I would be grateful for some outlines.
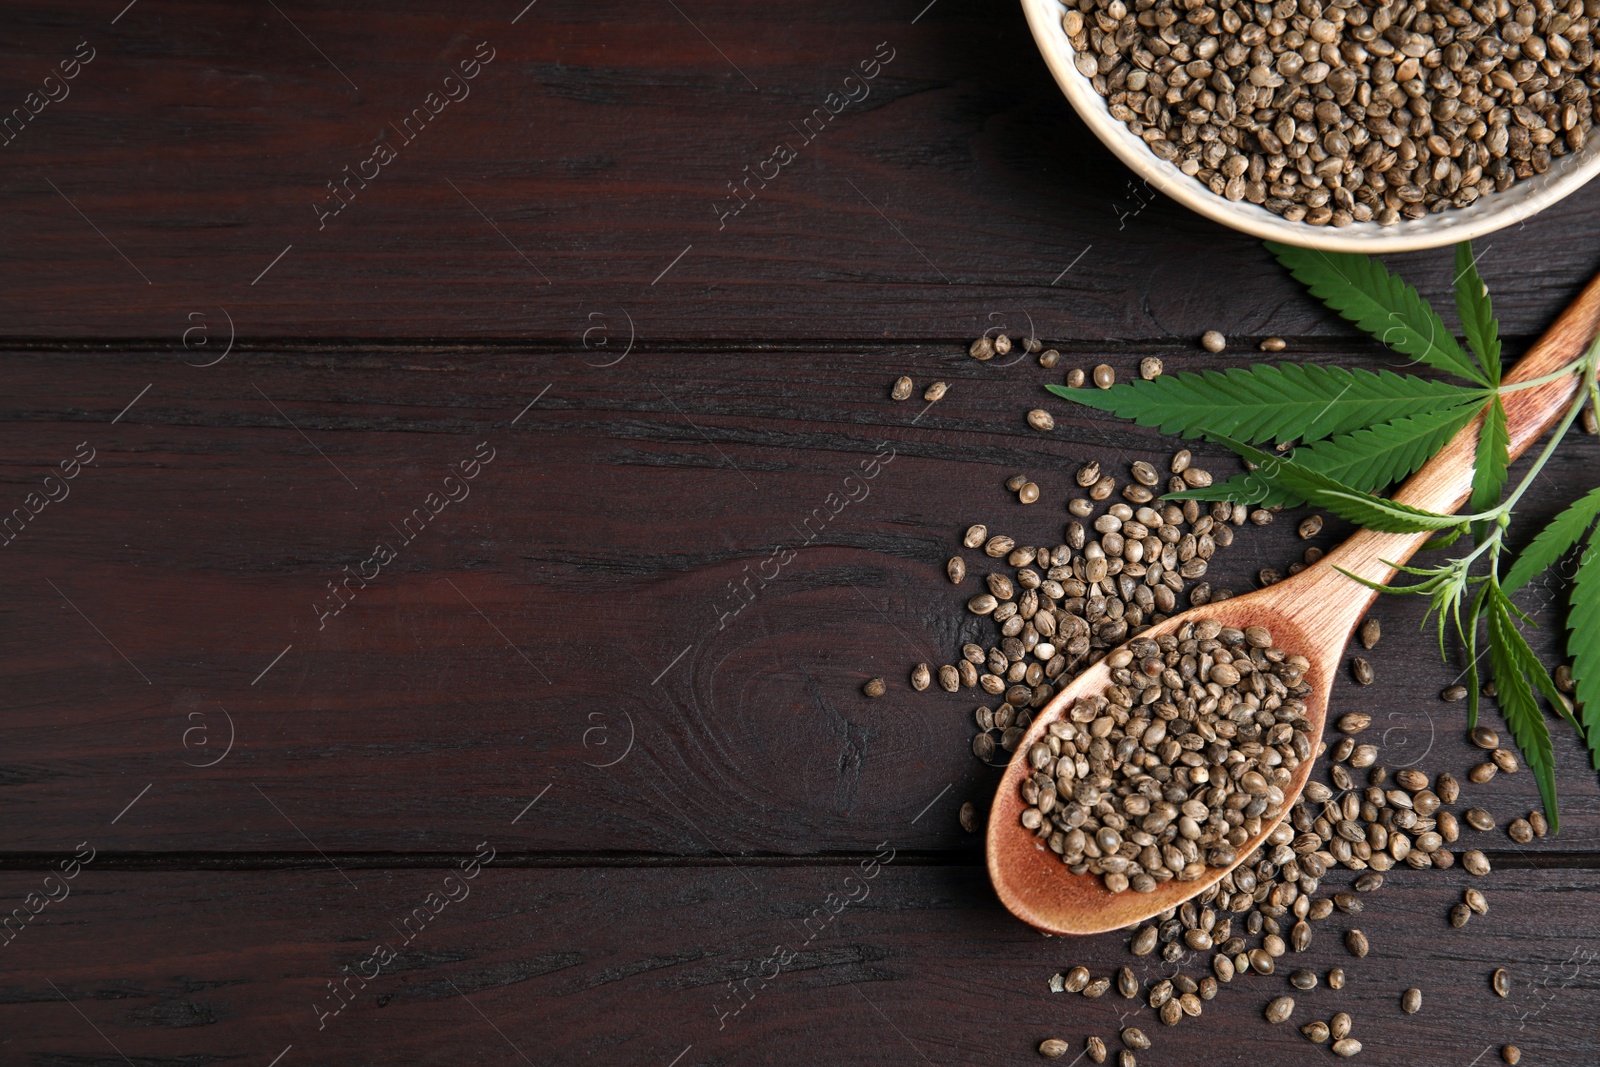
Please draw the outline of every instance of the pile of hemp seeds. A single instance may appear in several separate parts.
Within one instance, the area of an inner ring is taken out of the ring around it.
[[[1227,201],[1254,203],[1290,221],[1335,227],[1371,221],[1387,225],[1470,204],[1550,168],[1554,160],[1585,148],[1597,114],[1600,61],[1594,42],[1600,0],[1482,0],[1456,4],[1437,0],[1278,0],[1274,3],[1233,0],[1063,0],[1062,26],[1075,51],[1074,64],[1106,101],[1110,112],[1157,155]]]

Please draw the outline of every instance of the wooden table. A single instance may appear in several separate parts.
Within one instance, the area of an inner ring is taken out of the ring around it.
[[[15,2],[3,15],[4,107],[23,107],[0,157],[4,508],[28,507],[4,543],[0,894],[12,916],[0,958],[0,1061],[9,1064],[933,1064],[1033,1062],[1037,1043],[1142,1025],[1157,1042],[1141,1064],[1323,1064],[1326,1053],[1259,1015],[1282,978],[1237,979],[1196,1019],[1167,1031],[1141,1002],[1050,994],[1049,975],[1078,963],[1158,978],[1165,964],[1129,957],[1122,937],[1044,939],[998,906],[957,808],[986,801],[998,773],[970,756],[972,695],[909,690],[911,664],[949,662],[968,629],[941,565],[968,522],[1053,544],[1076,464],[1165,458],[1174,441],[1056,403],[1057,431],[1033,433],[1021,418],[1065,368],[1161,356],[1169,369],[1241,366],[1267,334],[1289,339],[1288,359],[1399,365],[1309,300],[1256,242],[1203,221],[1141,188],[1072,118],[1011,3],[522,2],[489,4]],[[1455,932],[1444,919],[1468,875],[1397,871],[1360,918],[1373,954],[1351,962],[1333,918],[1299,964],[1349,967],[1348,988],[1303,995],[1295,1023],[1350,1010],[1369,1064],[1485,1065],[1511,1040],[1532,1064],[1593,1064],[1600,1055],[1600,789],[1576,738],[1556,728],[1564,832],[1522,847],[1488,834],[1490,914]],[[1414,601],[1389,599],[1372,689],[1340,685],[1337,708],[1370,710],[1390,764],[1464,771],[1463,708],[1436,699],[1463,665],[1441,662]],[[1540,329],[1600,264],[1600,187],[1479,244],[1513,352]],[[1218,553],[1214,577],[1239,589],[1300,557],[1293,512]],[[1596,481],[1600,447],[1586,437],[1565,446],[1525,505],[1528,529]],[[966,341],[996,327],[1056,344],[1062,367],[967,359]],[[1478,790],[1505,822],[1537,804],[1526,772]],[[1430,296],[1447,299],[1451,262],[1443,251],[1394,261]],[[1525,595],[1544,653],[1556,651],[1559,581]],[[897,375],[951,384],[936,406],[887,400]],[[1015,470],[1032,474],[1045,499],[1024,509],[1000,485]],[[39,502],[46,475],[77,460],[65,497]],[[871,481],[846,485],[865,460],[893,455]],[[1504,1002],[1487,989],[1495,965],[1515,979]],[[1220,356],[1197,347],[1206,328],[1233,339]],[[1397,1010],[1408,985],[1425,990],[1421,1015]],[[874,703],[858,687],[879,673],[891,691]]]

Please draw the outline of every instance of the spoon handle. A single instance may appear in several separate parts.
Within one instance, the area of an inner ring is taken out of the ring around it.
[[[1374,582],[1385,583],[1397,573],[1393,564],[1404,564],[1432,535],[1427,533],[1411,534],[1385,533],[1361,529],[1320,562],[1318,582],[1341,585],[1336,596],[1352,628],[1378,594],[1352,584],[1336,567]],[[1469,498],[1478,438],[1483,419],[1481,413],[1399,489],[1394,500],[1440,513],[1455,513]],[[1552,373],[1579,356],[1600,329],[1600,279],[1597,275],[1502,380],[1506,386]],[[1544,384],[1510,393],[1502,397],[1508,420],[1510,457],[1514,460],[1561,419],[1582,384],[1577,373]]]

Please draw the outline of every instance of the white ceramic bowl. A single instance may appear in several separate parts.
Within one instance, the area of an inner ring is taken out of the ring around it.
[[[1515,183],[1506,191],[1486,195],[1467,208],[1453,209],[1386,226],[1371,221],[1339,228],[1291,222],[1247,201],[1233,202],[1215,194],[1171,163],[1158,158],[1124,123],[1110,116],[1107,102],[1073,64],[1074,51],[1061,23],[1066,8],[1057,0],[1021,0],[1034,38],[1060,87],[1083,121],[1117,156],[1153,188],[1193,210],[1224,225],[1267,239],[1322,250],[1363,253],[1398,252],[1438,247],[1488,234],[1527,218],[1579,188],[1600,172],[1600,130],[1581,151],[1556,158],[1547,172]]]

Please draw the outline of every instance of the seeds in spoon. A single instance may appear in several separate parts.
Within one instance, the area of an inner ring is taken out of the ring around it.
[[[1137,638],[1118,653],[1110,684],[1100,695],[1081,698],[1028,752],[1033,794],[1061,798],[1047,811],[1030,801],[1028,820],[1040,836],[1063,834],[1061,858],[1068,867],[1101,876],[1108,891],[1152,892],[1162,881],[1199,879],[1208,867],[1232,866],[1239,846],[1283,810],[1285,790],[1296,767],[1313,753],[1304,707],[1306,660],[1273,647],[1265,629],[1249,634],[1203,618],[1160,640]],[[1201,776],[1177,757],[1188,751],[1181,739],[1189,735],[1210,753],[1218,774]],[[1187,683],[1168,687],[1186,669],[1221,692],[1197,700]],[[1170,768],[1160,780],[1147,771],[1160,765]],[[1247,673],[1261,680],[1247,689],[1240,683]]]

